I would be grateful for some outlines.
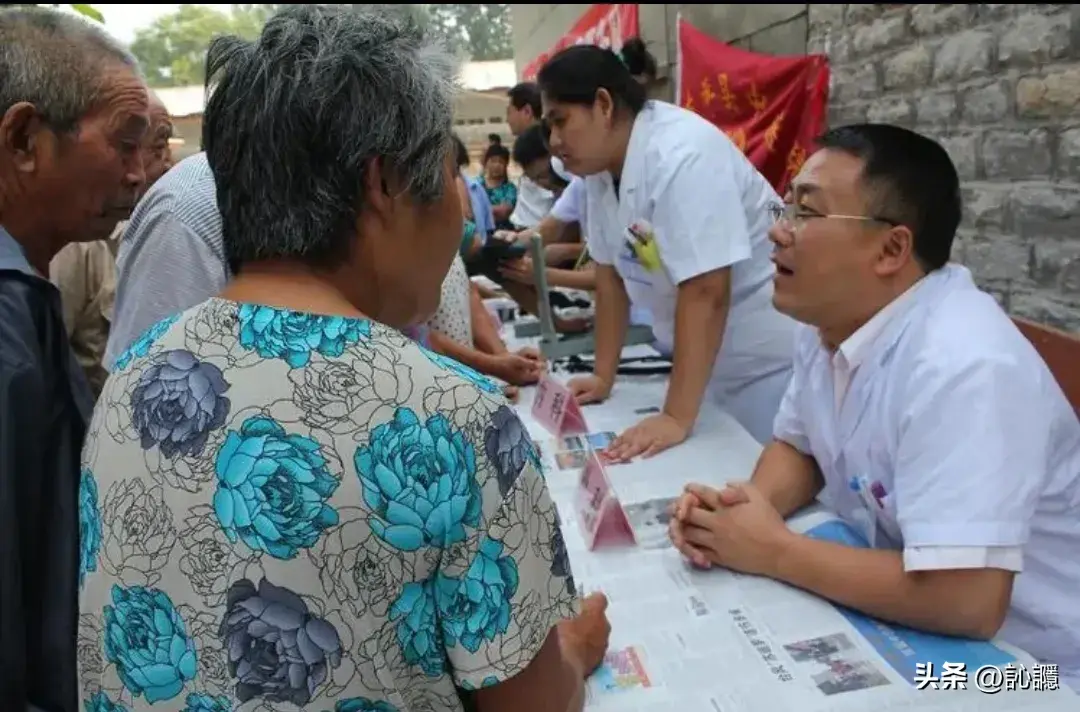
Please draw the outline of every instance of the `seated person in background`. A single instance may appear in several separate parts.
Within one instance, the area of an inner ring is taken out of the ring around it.
[[[546,278],[549,286],[588,291],[595,291],[595,265],[588,257],[580,227],[586,223],[585,216],[586,199],[584,181],[567,173],[558,158],[550,157],[551,170],[569,184],[558,197],[549,215],[542,221],[535,231],[529,230],[517,233],[514,240],[529,240],[533,234],[539,234],[545,245]],[[505,279],[522,284],[535,285],[532,258],[527,255],[517,260],[505,262],[500,266],[500,273]]]
[[[535,227],[550,210],[555,198],[549,188],[532,180],[526,172],[518,179],[518,195],[515,208],[509,219],[515,230]],[[506,110],[506,122],[515,139],[529,129],[541,125],[542,103],[539,90],[534,82],[522,82],[509,89],[507,93],[509,100]]]
[[[551,158],[545,143],[543,127],[539,124],[534,124],[523,131],[515,141],[512,154],[514,160],[533,183],[553,193],[557,200],[569,183],[553,170]],[[532,284],[506,279],[501,272],[502,266],[507,262],[496,249],[497,244],[493,240],[486,251],[469,266],[474,274],[481,274],[499,283],[526,313],[536,314],[538,309],[536,288]],[[589,320],[581,317],[566,318],[555,315],[554,319],[556,330],[566,333],[579,333],[589,329]],[[512,244],[516,241],[496,233],[499,242]]]
[[[508,217],[513,212],[517,199],[517,188],[509,179],[507,172],[511,152],[503,145],[497,135],[493,135],[496,141],[490,144],[484,156],[482,176],[478,180],[482,183],[490,202],[496,229],[513,229]]]
[[[537,448],[493,382],[407,339],[398,330],[435,312],[442,281],[459,247],[461,216],[451,135],[456,66],[451,55],[394,5],[287,5],[269,19],[258,41],[216,37],[208,49],[204,145],[218,191],[224,250],[237,271],[221,293],[156,325],[118,363],[104,387],[83,451],[81,575],[79,708],[149,712],[159,709],[382,709],[415,712],[582,710],[585,677],[603,658],[608,632],[602,596],[584,599],[581,615],[555,508],[538,468]],[[192,556],[210,545],[215,556]]]
[[[775,440],[764,448],[750,482],[719,491],[693,485],[677,505],[671,539],[694,562],[774,578],[870,616],[934,633],[980,639],[998,636],[1058,668],[1063,680],[1080,689],[1080,423],[1041,357],[990,295],[978,290],[968,269],[948,262],[962,211],[958,174],[945,149],[930,139],[896,126],[864,124],[830,130],[794,180],[781,219],[773,229],[776,307],[804,324],[797,336],[793,378],[775,421]],[[859,532],[871,548],[857,548],[792,533],[782,521],[817,497]]]
[[[537,350],[529,347],[512,354],[505,346],[478,292],[470,282],[463,262],[459,257],[454,260],[446,277],[443,281],[439,308],[427,324],[430,348],[484,374],[496,377],[511,385],[505,395],[517,397],[517,386],[531,385],[538,381],[543,369],[543,363]]]
[[[486,233],[478,230],[475,212],[469,186],[470,179],[465,173],[471,162],[466,145],[454,134],[453,139],[455,157],[457,170],[454,183],[463,218],[463,226],[459,253],[464,259],[469,260],[479,254],[486,240]]]

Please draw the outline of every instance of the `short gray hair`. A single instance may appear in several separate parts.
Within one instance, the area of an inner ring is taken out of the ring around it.
[[[111,64],[124,65],[138,75],[138,64],[131,54],[104,31],[89,21],[71,14],[43,8],[21,7],[0,10],[0,116],[18,102],[29,102],[36,107],[50,127],[59,132],[75,131],[79,121],[97,107],[104,84],[105,68]]]
[[[427,204],[444,195],[444,163],[450,149],[457,62],[410,14],[386,5],[354,6],[288,5],[268,21],[259,39],[252,43],[236,37],[219,37],[211,43],[207,58],[207,88],[210,93],[204,116],[202,143],[215,178],[227,257],[232,264],[284,257],[330,266],[346,258],[363,198],[365,172],[374,158],[399,177],[410,195]]]

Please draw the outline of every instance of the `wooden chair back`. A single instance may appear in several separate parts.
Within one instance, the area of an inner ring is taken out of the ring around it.
[[[1080,415],[1080,336],[1068,333],[1055,328],[1046,326],[1021,318],[1014,318],[1013,321],[1042,357],[1070,402]]]

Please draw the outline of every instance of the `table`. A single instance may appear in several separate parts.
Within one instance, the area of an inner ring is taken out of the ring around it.
[[[720,570],[694,571],[668,543],[663,520],[645,528],[637,546],[587,550],[572,507],[578,469],[560,469],[555,459],[560,447],[529,415],[535,388],[523,389],[517,411],[541,448],[549,490],[563,518],[563,531],[576,580],[582,591],[603,590],[608,597],[612,635],[608,662],[589,680],[588,711],[651,712],[778,712],[861,712],[893,709],[1034,712],[1078,712],[1080,705],[1071,691],[1019,691],[982,694],[970,680],[968,690],[916,691],[911,682],[914,663],[927,661],[924,657],[904,659],[904,647],[918,655],[893,629],[860,616],[850,618],[826,601],[775,581]],[[694,481],[715,486],[749,478],[761,447],[732,417],[706,404],[693,435],[685,444],[650,459],[609,467],[609,477],[625,507],[661,502],[678,494],[686,482]],[[643,417],[636,410],[662,405],[667,384],[664,376],[621,378],[607,403],[583,409],[591,432],[621,431]],[[792,521],[792,527],[807,527],[825,522],[829,514],[816,507]],[[1032,669],[1032,660],[1021,651],[1001,643],[1002,664],[1011,655]],[[933,639],[917,648],[948,656]],[[504,334],[511,347],[526,345]]]

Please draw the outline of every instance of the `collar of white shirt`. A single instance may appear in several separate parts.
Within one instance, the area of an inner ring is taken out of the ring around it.
[[[867,322],[844,341],[832,355],[832,366],[834,379],[836,406],[839,410],[855,372],[868,356],[876,340],[905,308],[912,302],[916,293],[925,280],[920,280],[879,311]]]

